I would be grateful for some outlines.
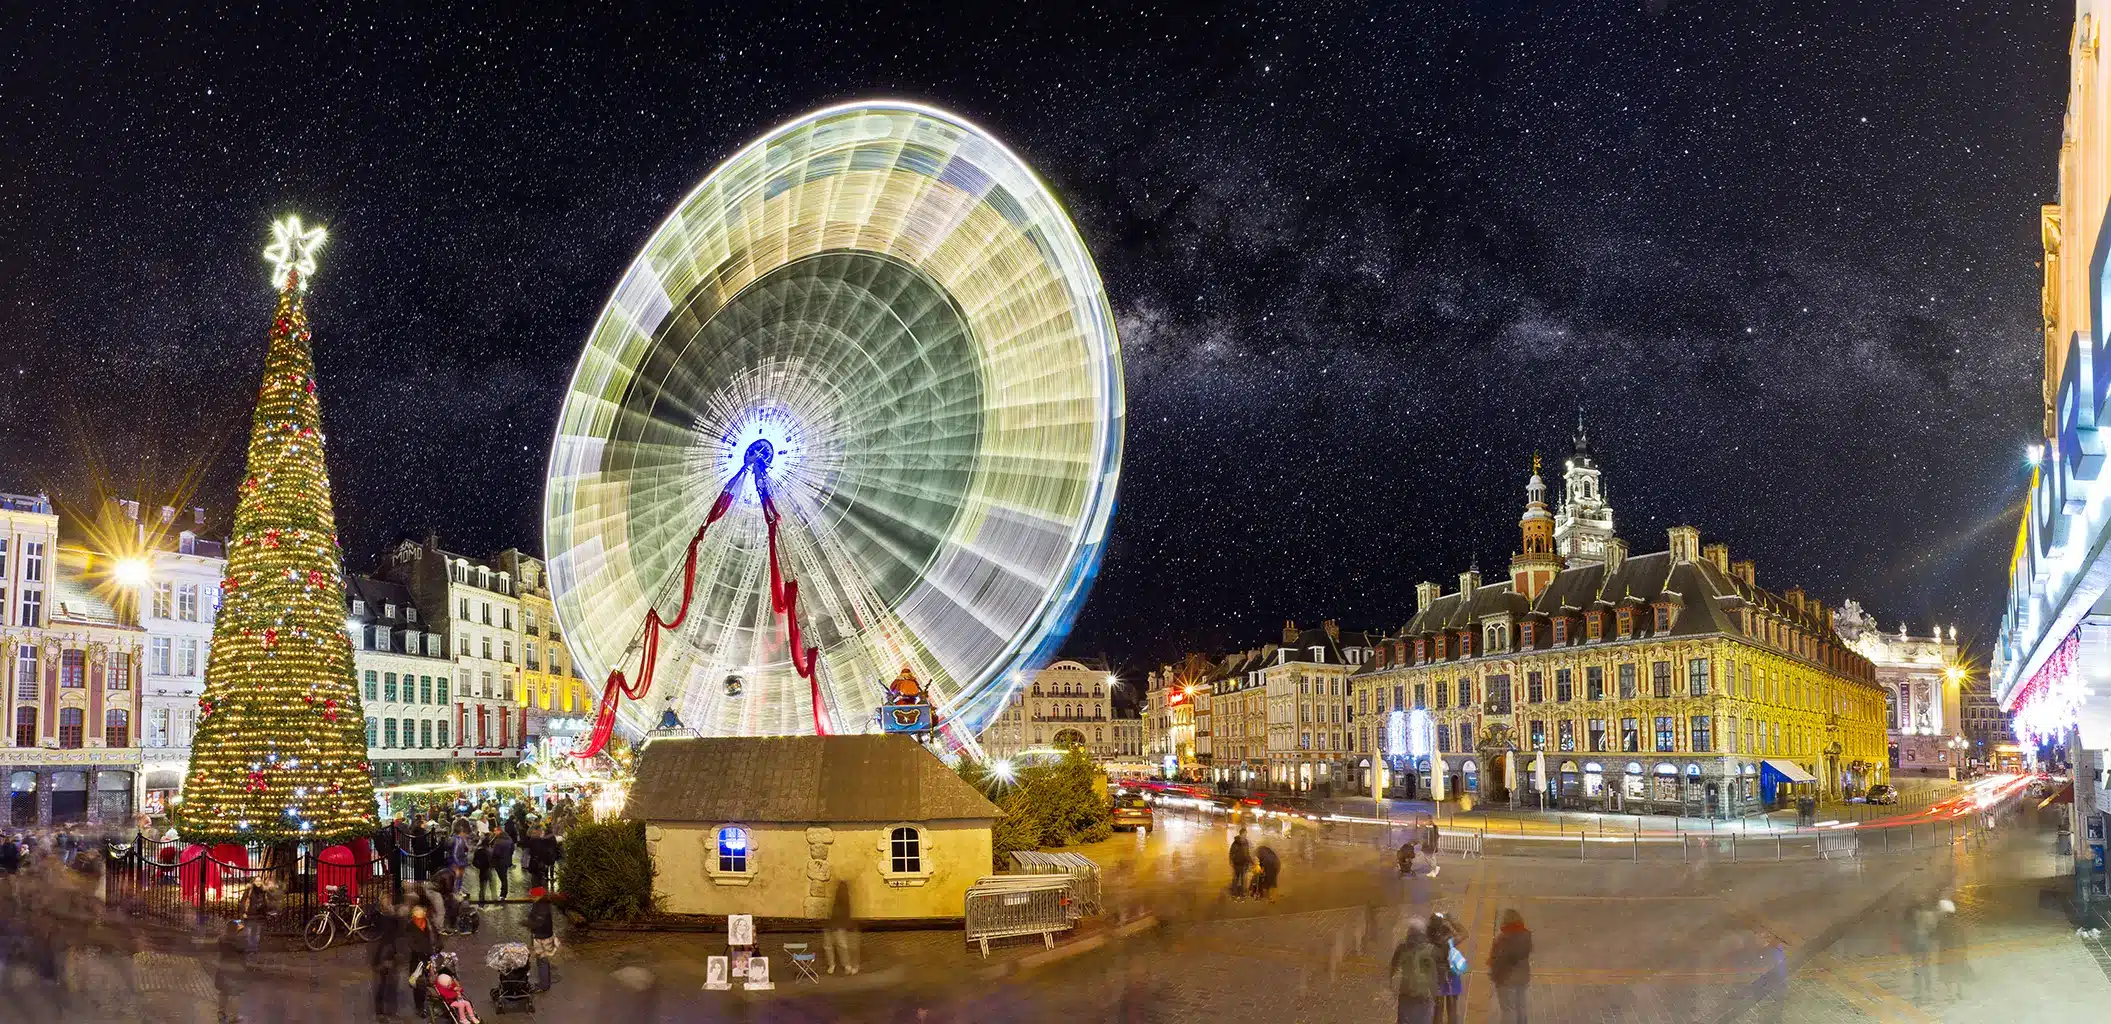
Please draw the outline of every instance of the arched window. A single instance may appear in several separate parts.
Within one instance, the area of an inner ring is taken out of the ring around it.
[[[63,749],[78,749],[84,745],[84,710],[76,707],[60,708],[59,717],[59,746]]]
[[[922,839],[920,830],[913,826],[897,826],[889,831],[889,872],[895,874],[916,874],[923,872]]]
[[[749,871],[750,833],[745,827],[728,825],[717,830],[717,872],[733,874],[744,874]]]
[[[111,709],[106,712],[105,729],[105,746],[112,748],[121,748],[129,746],[129,715],[126,709]]]

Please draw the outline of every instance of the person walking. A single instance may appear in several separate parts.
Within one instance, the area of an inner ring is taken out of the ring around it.
[[[1965,987],[1974,980],[1974,972],[1969,958],[1966,938],[1954,899],[1954,891],[1945,891],[1938,899],[1935,905],[1938,916],[1935,928],[1935,944],[1941,979],[1949,999],[1955,1000],[1963,997]]]
[[[509,899],[509,882],[514,863],[515,843],[512,835],[505,831],[501,830],[495,832],[492,838],[489,851],[489,857],[492,870],[497,876],[500,900]]]
[[[1931,901],[1915,901],[1907,910],[1904,926],[1904,944],[1912,962],[1912,998],[1917,1004],[1933,998],[1934,968],[1932,960],[1936,944],[1936,933],[1939,922],[1939,912]]]
[[[20,871],[23,852],[12,834],[0,835],[0,875],[14,875]]]
[[[369,964],[373,979],[373,1012],[378,1021],[394,1019],[397,999],[394,979],[401,968],[403,932],[403,908],[395,904],[385,892],[376,905],[370,927]]]
[[[1465,943],[1466,936],[1453,920],[1444,913],[1432,914],[1427,929],[1429,942],[1437,962],[1437,978],[1434,1020],[1439,1024],[1464,1024],[1463,1007],[1463,987],[1466,979],[1467,961],[1459,947]]]
[[[214,980],[217,997],[217,1021],[221,1024],[232,1024],[241,1020],[241,1007],[245,973],[248,969],[247,941],[239,920],[229,920],[217,941]]]
[[[1280,859],[1272,847],[1261,845],[1256,852],[1255,859],[1260,871],[1260,895],[1270,901],[1274,901],[1274,891],[1279,883]]]
[[[410,912],[408,926],[401,929],[400,945],[402,962],[408,966],[409,972],[407,979],[412,996],[414,1015],[421,1020],[427,1019],[426,1009],[427,999],[424,972],[427,963],[433,955],[444,949],[443,941],[425,906],[413,906]]]
[[[477,874],[479,902],[489,902],[494,883],[489,834],[487,833],[478,837],[471,855],[471,860]]]
[[[835,974],[839,961],[850,976],[859,972],[856,925],[852,909],[849,887],[839,880],[834,884],[827,927],[824,932],[824,949],[827,973]]]
[[[534,902],[528,911],[527,922],[531,939],[530,950],[536,967],[536,991],[547,992],[552,984],[551,962],[557,953],[559,944],[555,934],[555,916],[553,904],[547,890],[538,887],[530,890],[530,895]]]
[[[1408,922],[1405,934],[1393,953],[1390,966],[1390,977],[1396,997],[1396,1024],[1432,1024],[1435,1004],[1438,968],[1435,952],[1428,940],[1425,924],[1418,919]]]
[[[1243,827],[1234,838],[1229,848],[1229,859],[1231,872],[1230,891],[1235,898],[1244,894],[1251,865],[1251,854],[1246,832]]]
[[[447,865],[454,870],[454,895],[458,897],[466,894],[467,875],[472,866],[474,843],[472,836],[473,827],[466,818],[456,818]]]
[[[1530,958],[1533,950],[1532,937],[1520,913],[1514,909],[1505,909],[1499,917],[1498,933],[1491,947],[1489,959],[1489,972],[1496,989],[1499,1024],[1527,1024],[1527,992],[1530,982]]]
[[[1412,876],[1416,854],[1415,842],[1411,839],[1399,847],[1396,858],[1399,874],[1402,878]]]

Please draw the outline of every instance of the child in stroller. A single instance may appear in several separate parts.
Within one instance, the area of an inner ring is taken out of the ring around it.
[[[459,979],[459,961],[455,953],[441,952],[433,955],[421,968],[422,981],[427,987],[426,1015],[428,1024],[478,1024],[480,1019],[467,998]]]
[[[503,1013],[518,1009],[533,1013],[534,1009],[534,983],[530,975],[532,960],[531,951],[527,945],[515,942],[496,945],[487,953],[487,965],[498,972],[499,982],[490,992],[496,1012]]]

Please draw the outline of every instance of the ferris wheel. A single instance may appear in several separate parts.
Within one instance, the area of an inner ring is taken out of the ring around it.
[[[630,266],[593,328],[562,409],[546,481],[544,524],[554,601],[577,667],[604,685],[593,750],[618,722],[634,734],[671,724],[709,736],[875,732],[888,683],[906,668],[920,680],[956,745],[971,738],[1008,700],[1016,673],[1061,639],[1096,570],[1114,502],[1123,438],[1123,376],[1113,319],[1092,257],[1058,203],[1024,162],[983,131],[940,109],[882,101],[826,108],[779,127],[720,165],[678,205]]]

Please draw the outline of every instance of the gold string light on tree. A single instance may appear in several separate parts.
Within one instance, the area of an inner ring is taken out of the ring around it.
[[[377,823],[362,711],[344,619],[343,585],[304,298],[326,232],[290,216],[273,225],[273,242],[266,250],[278,296],[234,523],[178,827],[188,840],[254,843],[343,840],[372,831]]]

